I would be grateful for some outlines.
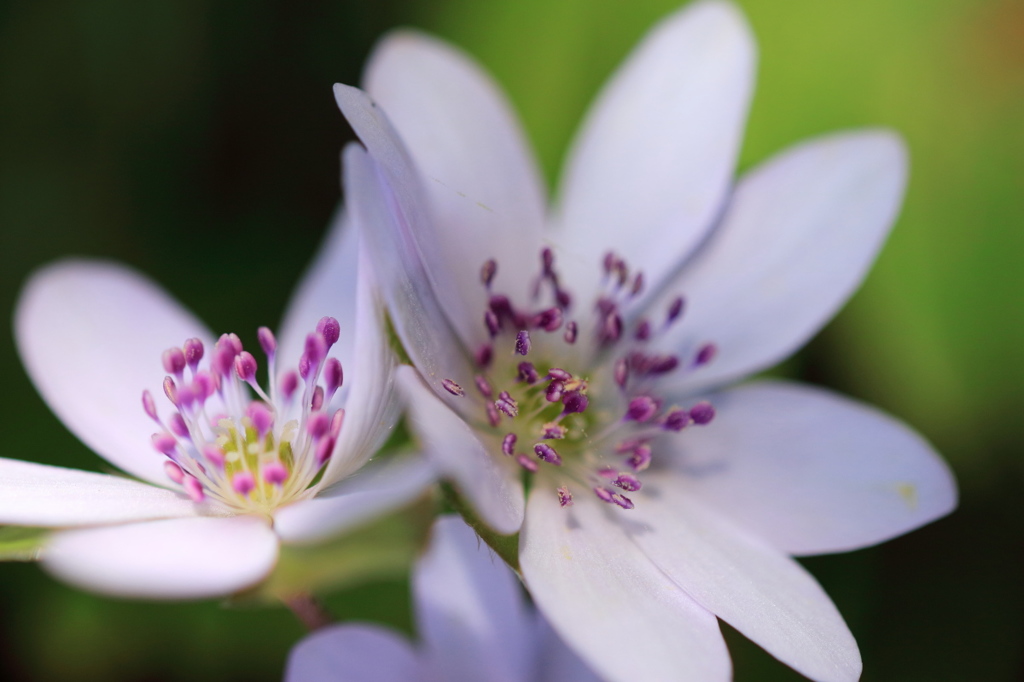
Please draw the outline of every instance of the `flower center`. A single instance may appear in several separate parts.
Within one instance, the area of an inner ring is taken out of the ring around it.
[[[592,339],[581,339],[578,322],[569,319],[573,298],[563,287],[555,269],[553,252],[546,247],[541,253],[541,271],[534,281],[533,294],[536,300],[547,292],[554,305],[531,312],[515,309],[509,298],[491,290],[498,263],[491,259],[482,266],[481,279],[489,294],[489,304],[482,317],[491,340],[475,352],[475,389],[485,400],[476,426],[503,456],[512,458],[529,475],[543,475],[546,484],[552,484],[562,506],[572,505],[574,490],[589,490],[601,500],[629,510],[635,505],[627,494],[643,488],[638,475],[650,466],[658,436],[711,422],[715,409],[706,401],[683,407],[667,404],[657,393],[658,380],[674,372],[693,370],[712,361],[716,348],[711,344],[702,345],[691,358],[648,353],[645,346],[681,319],[685,299],[676,297],[658,324],[643,318],[625,328],[624,315],[643,290],[643,274],[631,274],[625,261],[611,252],[604,257],[602,289],[595,301]],[[463,397],[466,390],[449,379],[441,383],[450,394]],[[580,352],[578,343],[594,343],[596,353]]]
[[[278,506],[313,495],[313,487],[332,454],[343,423],[344,409],[331,410],[330,402],[344,381],[341,362],[326,355],[341,333],[337,319],[324,317],[307,339],[296,368],[276,374],[277,341],[268,327],[258,329],[258,340],[267,359],[268,391],[256,382],[257,362],[234,333],[221,335],[204,365],[205,349],[200,339],[187,339],[182,347],[165,350],[162,359],[166,375],[163,390],[174,410],[166,421],[159,416],[152,393],[143,391],[142,401],[145,412],[162,429],[151,439],[156,450],[166,456],[165,471],[196,503],[210,498],[240,512],[267,514]]]

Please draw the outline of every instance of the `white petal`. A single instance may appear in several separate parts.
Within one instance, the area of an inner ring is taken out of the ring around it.
[[[686,497],[698,499],[788,554],[810,554],[851,550],[881,542],[930,522],[950,512],[956,506],[956,486],[951,472],[925,440],[900,422],[872,408],[823,390],[780,382],[761,382],[721,392],[710,398],[717,411],[714,421],[706,427],[687,429],[674,439],[675,455],[671,462]]]
[[[486,523],[499,533],[511,534],[517,531],[522,523],[524,510],[523,487],[512,465],[486,449],[469,426],[430,391],[411,367],[401,366],[397,373],[397,380],[405,399],[411,427],[421,440],[425,453],[434,460],[443,474],[452,477],[459,487],[459,492],[467,498]]]
[[[540,651],[537,663],[537,682],[602,682],[602,678],[598,677],[574,651],[568,647],[543,617],[538,614],[536,625],[536,637]]]
[[[196,515],[196,506],[186,497],[162,488],[120,477],[0,458],[0,525],[56,527],[105,524],[152,519],[191,516]]]
[[[354,527],[378,515],[399,507],[415,499],[433,482],[435,474],[432,466],[420,456],[400,456],[377,463],[373,462],[313,499],[299,502],[278,510],[275,514],[275,530],[285,543],[303,544],[316,542]]]
[[[435,294],[412,235],[427,218],[423,212],[416,179],[406,165],[388,156],[398,170],[388,171],[357,144],[346,147],[344,162],[345,194],[372,259],[393,323],[406,351],[417,366],[439,388],[443,379],[451,379],[464,386],[470,385],[473,373],[461,343],[446,321],[446,316]],[[351,121],[357,114],[369,118],[378,113],[359,90],[336,86],[339,100],[350,102],[353,113],[345,112]],[[400,157],[401,150],[391,149],[391,157]]]
[[[726,1],[695,2],[661,22],[645,38],[601,92],[575,142],[563,180],[559,229],[552,236],[566,247],[562,263],[570,270],[569,284],[579,292],[594,292],[604,253],[610,249],[644,272],[649,291],[665,278],[706,233],[719,211],[732,177],[753,87],[756,50],[751,32],[739,9]]]
[[[421,664],[408,641],[396,633],[375,625],[344,624],[330,626],[314,631],[301,640],[290,652],[284,676],[285,682],[427,682],[422,674]]]
[[[165,375],[161,359],[162,352],[171,346],[180,346],[187,338],[198,337],[209,344],[211,336],[202,324],[151,281],[126,266],[95,261],[67,260],[45,267],[31,277],[22,292],[15,314],[15,334],[19,351],[28,373],[45,401],[70,430],[97,453],[129,473],[162,484],[168,482],[162,466],[165,459],[152,448],[151,435],[160,429],[145,414],[141,401],[142,391],[148,388],[163,406],[161,383]]]
[[[489,549],[459,516],[447,516],[436,519],[429,548],[417,564],[413,576],[413,589],[417,618],[417,630],[425,645],[425,654],[444,680],[452,682],[532,682],[534,655],[531,614],[527,610],[518,581],[508,567]]]
[[[192,599],[222,596],[250,587],[265,577],[276,563],[278,552],[277,538],[264,519],[248,516],[226,518],[188,518],[152,521],[107,527],[56,532],[44,550],[43,565],[53,575],[80,588],[113,596],[164,599]]]
[[[861,282],[882,245],[899,210],[906,178],[906,156],[900,139],[888,132],[864,131],[826,136],[786,151],[748,174],[738,186],[720,226],[666,293],[685,295],[688,307],[666,343],[688,357],[700,345],[711,341],[719,348],[715,360],[691,373],[680,373],[680,388],[715,385],[772,365],[801,346],[830,319]]]
[[[357,232],[343,209],[339,208],[312,263],[294,292],[284,314],[278,334],[278,369],[295,367],[304,349],[306,336],[314,331],[319,320],[325,316],[335,317],[339,321],[341,333],[338,341],[331,349],[329,355],[338,358],[342,363],[347,375],[354,369],[354,348],[356,317],[356,294],[358,255],[358,243]]]
[[[460,332],[475,345],[486,341],[486,329],[480,320],[489,296],[480,281],[480,268],[487,259],[497,258],[499,266],[493,287],[523,304],[528,300],[530,278],[523,274],[538,271],[542,229],[547,209],[540,174],[514,112],[495,82],[468,56],[439,40],[409,30],[391,33],[376,48],[365,71],[364,84],[367,93],[384,109],[405,143],[423,179],[438,238],[442,240],[434,254],[442,260],[428,263],[444,301],[462,307],[452,318],[470,320],[473,324]]]
[[[572,507],[561,508],[552,490],[535,489],[529,497],[527,517],[520,539],[520,561],[524,579],[538,607],[561,636],[597,673],[611,682],[678,682],[682,681],[705,682],[731,679],[731,663],[715,617],[692,599],[636,548],[617,523],[607,517],[609,510],[593,496],[580,493]]]
[[[855,681],[860,677],[861,661],[855,640],[829,598],[809,574],[792,559],[727,522],[674,487],[672,478],[654,476],[645,477],[645,493],[637,501],[635,509],[618,515],[629,536],[664,573],[703,606],[783,662],[809,678],[823,682]]]

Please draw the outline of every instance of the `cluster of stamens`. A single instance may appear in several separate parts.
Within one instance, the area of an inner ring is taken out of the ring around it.
[[[268,390],[264,390],[256,381],[257,361],[235,334],[223,334],[208,354],[201,340],[193,338],[163,352],[164,392],[174,409],[166,421],[159,416],[153,395],[147,390],[142,395],[143,409],[161,430],[152,436],[153,447],[167,458],[164,472],[196,502],[212,499],[240,511],[266,513],[284,503],[306,497],[331,456],[343,423],[344,409],[330,409],[331,400],[344,383],[341,363],[327,354],[340,335],[339,321],[325,316],[307,338],[297,367],[278,374],[276,365],[277,341],[268,327],[258,329],[258,341],[267,359]]]
[[[508,297],[491,291],[498,264],[490,259],[481,268],[481,280],[488,293],[488,304],[482,318],[491,340],[476,350],[475,390],[483,397],[484,413],[479,426],[492,435],[502,455],[513,459],[525,472],[555,477],[557,497],[563,507],[573,504],[572,486],[588,487],[600,500],[630,510],[635,504],[626,494],[643,488],[637,474],[649,468],[658,436],[711,422],[715,408],[703,401],[686,408],[667,404],[653,392],[658,379],[675,371],[695,369],[712,361],[716,350],[712,344],[701,345],[687,364],[677,355],[650,354],[643,347],[680,320],[686,305],[682,296],[672,300],[660,325],[643,318],[627,327],[624,313],[644,289],[643,275],[639,272],[632,276],[625,261],[610,252],[604,259],[603,289],[595,304],[594,342],[600,355],[614,357],[611,375],[566,370],[571,360],[558,366],[536,356],[584,357],[588,354],[563,352],[578,342],[580,325],[569,317],[573,299],[563,287],[554,267],[554,253],[546,247],[541,253],[541,271],[532,288],[536,300],[548,289],[554,305],[531,312],[516,309]],[[465,389],[447,378],[441,384],[452,396],[465,397]],[[535,342],[543,340],[543,349],[533,353]]]

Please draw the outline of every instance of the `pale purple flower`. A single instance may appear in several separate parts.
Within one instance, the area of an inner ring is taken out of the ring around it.
[[[419,642],[414,645],[392,630],[369,624],[347,624],[328,626],[307,636],[291,651],[285,674],[285,682],[599,682],[599,678],[563,643],[540,614],[527,605],[517,578],[459,517],[447,516],[435,521],[429,547],[412,572],[413,603]]]
[[[336,85],[338,103],[364,145],[345,151],[346,187],[354,217],[368,239],[398,334],[418,371],[399,369],[414,428],[433,457],[488,524],[501,533],[519,532],[519,562],[526,585],[555,630],[601,675],[615,681],[724,680],[732,673],[716,615],[805,676],[819,680],[856,680],[862,667],[856,642],[826,593],[792,556],[844,551],[881,542],[943,516],[956,505],[955,483],[947,467],[920,436],[890,417],[824,390],[773,380],[725,387],[788,356],[825,324],[858,286],[889,232],[902,200],[907,164],[900,138],[885,130],[846,131],[799,144],[732,180],[754,80],[755,47],[746,22],[735,5],[715,0],[694,3],[656,26],[601,92],[572,147],[553,209],[547,214],[542,180],[511,109],[490,79],[467,57],[438,40],[407,31],[386,38],[370,59],[364,82],[367,92]]]
[[[41,554],[42,565],[54,575],[82,588],[115,595],[160,598],[200,598],[236,592],[265,578],[277,562],[280,542],[302,544],[317,541],[415,497],[432,479],[423,461],[400,458],[361,469],[391,431],[395,418],[393,364],[369,268],[356,268],[360,258],[356,231],[335,229],[329,248],[320,256],[293,298],[278,338],[265,327],[257,335],[261,350],[246,351],[236,335],[215,338],[202,324],[151,281],[125,266],[101,261],[67,260],[40,269],[25,285],[15,315],[16,341],[27,371],[45,400],[72,432],[113,465],[140,480],[0,458],[0,524],[55,528]],[[255,379],[265,361],[270,379],[264,389]]]

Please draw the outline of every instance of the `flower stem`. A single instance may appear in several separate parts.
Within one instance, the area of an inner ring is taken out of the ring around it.
[[[298,593],[282,599],[283,603],[289,608],[308,630],[313,631],[333,623],[335,619],[322,603],[310,593]]]

